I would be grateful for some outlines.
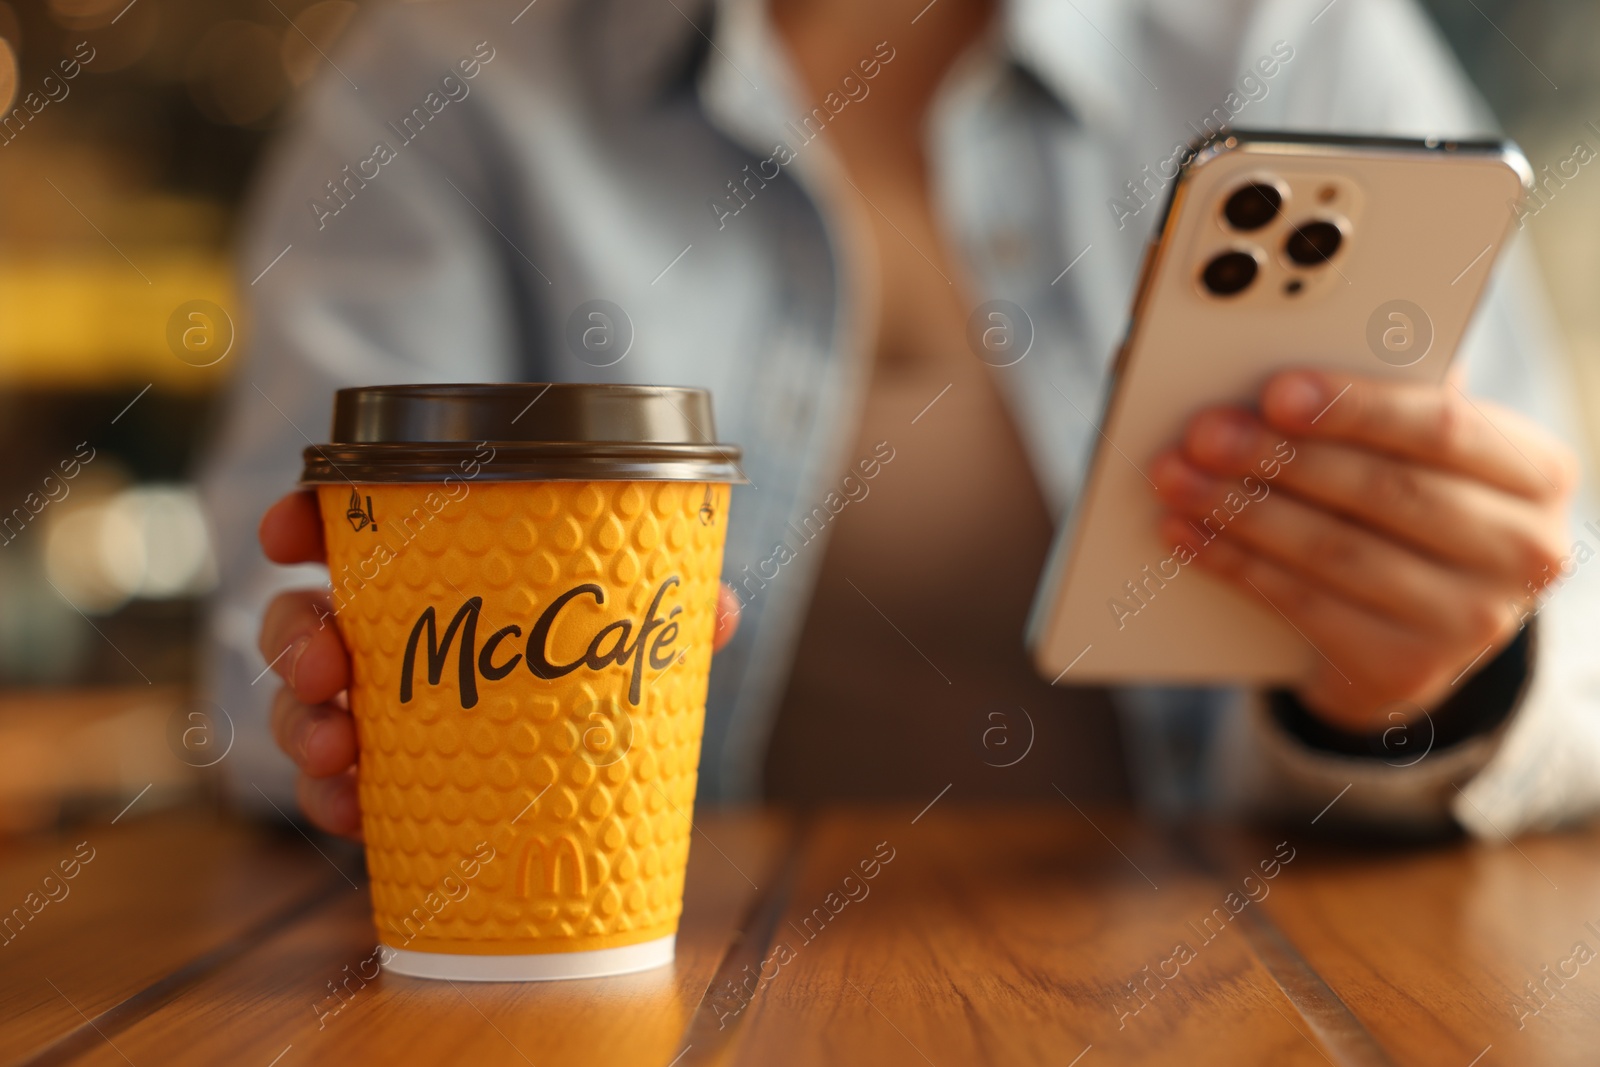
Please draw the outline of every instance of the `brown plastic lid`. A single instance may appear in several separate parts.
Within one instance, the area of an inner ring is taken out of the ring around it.
[[[657,480],[744,483],[739,447],[716,442],[709,391],[693,388],[611,384],[517,383],[511,384],[395,385],[343,389],[336,392],[331,443],[307,447],[302,481],[309,484],[359,482],[432,482],[450,477],[480,480]]]

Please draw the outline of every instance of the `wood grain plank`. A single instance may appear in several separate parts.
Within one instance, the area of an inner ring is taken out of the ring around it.
[[[1359,847],[1301,834],[1286,842],[1229,828],[1197,827],[1175,834],[1120,814],[1057,809],[964,809],[948,805],[923,816],[891,809],[839,811],[817,818],[797,841],[770,815],[707,817],[696,834],[677,965],[652,974],[561,984],[452,985],[382,975],[332,999],[329,990],[370,957],[375,942],[365,901],[304,840],[185,813],[7,847],[0,869],[0,900],[21,897],[85,836],[97,851],[62,901],[50,904],[0,951],[0,1051],[24,1057],[64,1034],[77,1036],[49,1061],[97,1064],[331,1063],[616,1064],[1003,1064],[1238,1063],[1373,1065],[1591,1064],[1600,1045],[1600,829],[1501,846]],[[105,1036],[87,1027],[67,998],[104,1026]],[[772,935],[757,927],[770,908]]]
[[[1223,929],[1206,943],[1193,925],[1223,903],[1227,887],[1197,870],[1159,833],[1125,816],[1057,809],[978,811],[949,806],[911,823],[913,812],[835,813],[818,824],[764,973],[744,1007],[732,993],[724,1009],[743,1030],[733,1059],[741,1064],[1039,1064],[1096,1066],[1125,1063],[1320,1064],[1333,1063],[1238,933]],[[1191,948],[1189,962],[1165,964],[1169,980],[1157,975],[1181,941]],[[881,863],[869,882],[861,864],[876,857]]]
[[[317,1064],[388,1063],[507,1065],[544,1067],[666,1064],[682,1051],[681,1038],[691,1012],[756,891],[779,861],[786,834],[780,819],[757,816],[709,816],[700,821],[689,861],[688,888],[675,965],[630,976],[560,983],[456,983],[428,981],[384,974],[364,983],[357,977],[336,1000],[329,987],[365,970],[376,940],[364,895],[339,896],[301,922],[266,941],[120,1032],[76,1061],[83,1064],[268,1064],[281,1055],[277,1067]]]
[[[1582,833],[1521,839],[1515,845],[1462,842],[1424,848],[1373,848],[1325,840],[1296,843],[1302,853],[1261,906],[1309,963],[1399,1063],[1424,1067],[1463,1067],[1475,1061],[1484,1067],[1506,1064],[1593,1065],[1600,1056],[1600,827]]]
[[[0,861],[0,906],[8,910],[57,895],[26,922],[12,927],[0,952],[0,1053],[7,1062],[22,1060],[199,957],[218,949],[287,906],[340,877],[305,841],[286,831],[245,833],[211,813],[193,809],[141,819],[130,816],[118,825],[88,825],[40,838],[7,843]],[[76,855],[93,855],[70,880],[63,877],[60,862],[74,859],[78,844],[87,843]]]

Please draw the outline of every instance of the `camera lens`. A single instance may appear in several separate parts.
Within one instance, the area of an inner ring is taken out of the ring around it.
[[[1278,189],[1270,185],[1259,183],[1251,183],[1236,190],[1227,200],[1223,209],[1224,216],[1232,227],[1241,231],[1253,231],[1267,225],[1277,214],[1282,202],[1282,196]]]
[[[1336,224],[1324,221],[1314,221],[1297,227],[1286,241],[1285,250],[1290,259],[1303,266],[1319,266],[1334,257],[1342,242],[1342,232]]]
[[[1209,262],[1202,273],[1203,284],[1211,293],[1221,296],[1235,295],[1248,287],[1254,280],[1258,271],[1258,263],[1255,256],[1241,251],[1228,251],[1218,255]]]

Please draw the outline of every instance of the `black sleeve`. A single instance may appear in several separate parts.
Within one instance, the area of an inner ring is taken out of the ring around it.
[[[1518,705],[1532,671],[1532,627],[1524,627],[1506,648],[1462,685],[1459,690],[1431,712],[1423,725],[1407,727],[1387,724],[1370,733],[1353,733],[1329,724],[1314,715],[1290,691],[1278,689],[1267,691],[1268,708],[1280,728],[1310,748],[1334,754],[1390,759],[1407,757],[1408,746],[1419,752],[1441,750],[1491,732],[1507,720]]]

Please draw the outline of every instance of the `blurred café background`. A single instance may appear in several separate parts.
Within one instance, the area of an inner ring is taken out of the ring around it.
[[[326,58],[362,5],[342,0],[0,0],[0,419],[0,834],[19,832],[92,810],[117,811],[139,794],[143,812],[208,789],[208,769],[227,749],[229,724],[193,694],[204,597],[215,581],[210,535],[190,480],[216,418],[218,392],[237,367],[241,295],[252,279],[237,276],[229,255],[254,167],[310,79],[329,75]],[[1519,140],[1536,168],[1569,160],[1578,141],[1600,152],[1599,5],[1592,0],[1428,0],[1429,10],[1509,133]],[[1591,421],[1600,408],[1600,179],[1580,171],[1526,226],[1544,271]]]

